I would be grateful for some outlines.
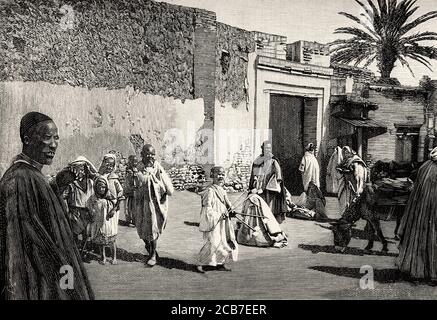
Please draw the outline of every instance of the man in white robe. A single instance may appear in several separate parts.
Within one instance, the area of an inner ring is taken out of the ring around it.
[[[200,217],[199,229],[203,234],[204,243],[197,257],[197,270],[202,273],[205,273],[204,266],[209,266],[216,267],[223,270],[230,271],[231,269],[228,264],[232,261],[237,261],[238,251],[238,246],[235,237],[235,232],[230,219],[234,214],[232,210],[231,204],[223,187],[225,179],[225,171],[223,167],[213,167],[211,170],[211,176],[213,179],[213,184],[206,189],[202,194],[202,207]]]
[[[155,159],[155,149],[151,144],[145,144],[141,152],[142,162],[137,166],[138,172],[134,175],[135,183],[135,188],[133,192],[134,202],[132,207],[135,218],[135,224],[139,237],[144,241],[146,249],[150,255],[147,263],[151,268],[157,263],[157,241],[167,223],[168,203],[168,196],[172,195],[174,191],[173,186],[169,177],[161,165]]]
[[[310,182],[312,182],[320,189],[320,180],[319,178],[320,174],[320,170],[318,162],[315,156],[316,151],[316,147],[313,143],[309,143],[306,148],[306,151],[303,157],[299,167],[299,171],[301,172],[303,181],[304,191],[307,193]]]

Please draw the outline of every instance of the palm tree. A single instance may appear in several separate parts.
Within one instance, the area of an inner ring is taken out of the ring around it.
[[[429,20],[437,17],[437,11],[429,12],[413,20],[411,18],[419,7],[415,5],[418,0],[377,0],[377,7],[373,0],[367,0],[368,5],[365,4],[365,0],[354,0],[359,4],[363,11],[360,17],[344,12],[338,13],[361,25],[361,27],[345,27],[337,28],[334,33],[339,34],[346,34],[353,37],[346,39],[340,39],[331,43],[332,62],[360,65],[367,67],[376,60],[381,76],[382,82],[388,81],[398,59],[402,65],[407,67],[414,76],[413,72],[407,59],[411,59],[424,65],[431,70],[429,59],[437,59],[437,47],[419,44],[423,41],[432,41],[437,40],[437,33],[429,31],[413,33],[413,29]]]

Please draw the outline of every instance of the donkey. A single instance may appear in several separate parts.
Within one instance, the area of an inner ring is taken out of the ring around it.
[[[383,246],[381,251],[384,253],[388,252],[388,243],[382,232],[379,219],[375,211],[375,205],[377,199],[375,189],[371,184],[366,184],[362,193],[354,198],[348,208],[344,211],[343,216],[339,219],[328,222],[332,225],[328,227],[320,225],[318,225],[333,231],[334,239],[334,245],[337,250],[344,252],[349,244],[352,236],[352,228],[358,220],[362,219],[366,220],[365,232],[368,237],[368,243],[365,249],[366,252],[370,252],[374,245],[375,235],[377,235]]]

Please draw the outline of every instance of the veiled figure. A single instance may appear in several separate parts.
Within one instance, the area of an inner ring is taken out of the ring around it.
[[[338,172],[342,175],[338,183],[338,202],[339,200],[340,213],[343,214],[350,204],[352,200],[363,192],[364,186],[367,180],[368,173],[367,172],[367,167],[364,161],[349,147],[345,145],[342,149],[343,160],[337,167]]]
[[[282,223],[285,219],[285,214],[287,213],[288,209],[286,202],[286,190],[283,181],[282,171],[278,160],[273,156],[271,143],[267,141],[262,144],[262,154],[253,161],[251,176],[249,183],[249,189],[253,193],[259,194],[268,205],[279,223]]]
[[[431,152],[431,160],[428,161],[419,169],[417,178],[412,192],[409,198],[404,215],[400,224],[398,234],[400,238],[399,249],[399,255],[397,260],[397,264],[400,271],[411,278],[432,281],[437,281],[437,203],[436,199],[437,193],[437,147]]]

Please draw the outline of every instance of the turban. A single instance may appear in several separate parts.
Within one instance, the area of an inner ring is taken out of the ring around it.
[[[305,150],[307,151],[311,151],[315,150],[315,147],[313,143],[310,143],[306,145]]]
[[[95,178],[93,188],[95,192],[96,192],[98,184],[103,183],[106,187],[107,189],[108,187],[108,183],[107,179],[102,176],[99,175]]]
[[[28,134],[31,129],[39,123],[46,121],[53,121],[50,117],[44,114],[37,112],[30,112],[28,113],[22,117],[20,124],[20,137],[23,142],[24,137]]]
[[[82,156],[78,156],[74,161],[70,162],[70,166],[80,165],[87,164],[89,168],[92,173],[97,173],[97,170],[95,166],[86,158]]]
[[[432,161],[437,161],[437,148],[434,148],[431,152],[429,156]]]
[[[108,159],[114,159],[112,160],[116,161],[116,155],[111,153],[107,153],[109,154],[105,154],[103,157],[101,164],[99,168],[99,172],[101,172],[105,162]]]
[[[342,149],[342,151],[347,151],[352,154],[355,155],[356,155],[356,153],[352,148],[348,146],[344,146]]]

